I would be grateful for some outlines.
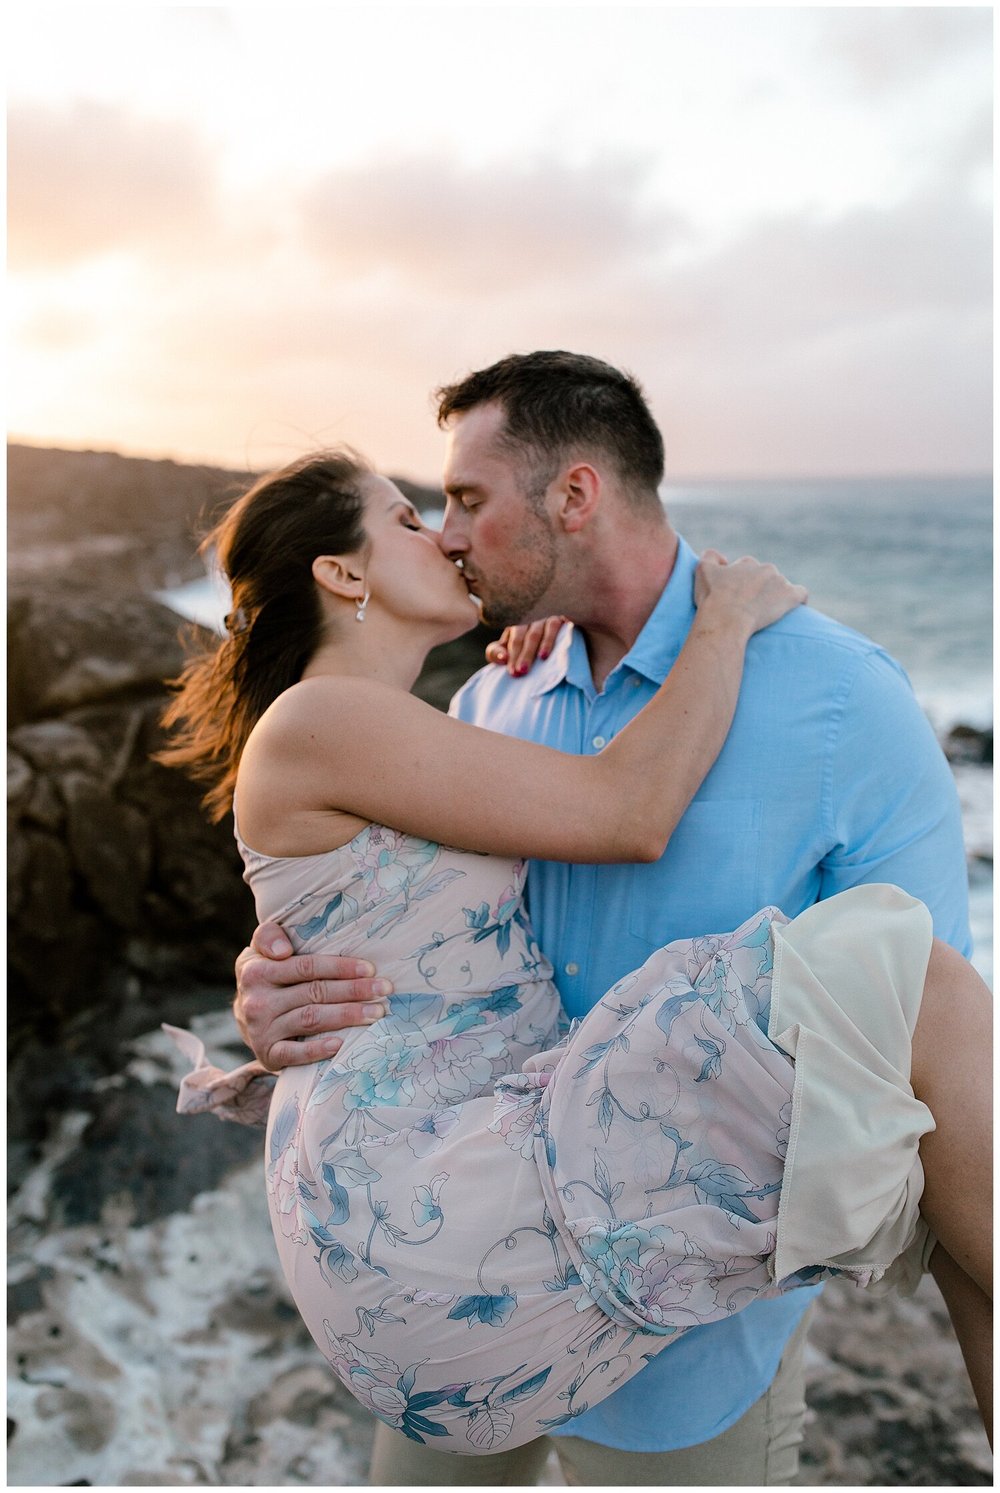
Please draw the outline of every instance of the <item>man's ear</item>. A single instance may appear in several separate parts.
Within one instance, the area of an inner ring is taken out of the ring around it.
[[[557,513],[557,519],[566,533],[579,533],[593,518],[600,503],[602,491],[602,479],[598,471],[588,463],[578,462],[568,467],[562,475],[560,503]]]
[[[312,575],[318,585],[333,595],[353,601],[360,601],[364,591],[363,577],[355,560],[351,557],[320,555],[312,561]]]

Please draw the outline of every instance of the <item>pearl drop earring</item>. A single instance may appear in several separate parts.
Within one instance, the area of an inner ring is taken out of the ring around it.
[[[366,609],[368,603],[370,599],[370,593],[367,589],[364,595],[358,605],[355,616],[355,620],[360,623],[365,621]]]

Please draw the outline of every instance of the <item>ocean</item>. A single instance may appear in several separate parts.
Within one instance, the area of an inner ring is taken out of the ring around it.
[[[662,498],[675,526],[697,550],[712,546],[734,559],[746,553],[774,561],[789,577],[807,586],[812,605],[876,640],[904,665],[920,702],[940,738],[958,723],[981,729],[992,727],[992,485],[990,477],[766,481],[703,481],[665,486]],[[992,769],[963,763],[955,771],[963,807],[977,965],[988,980],[992,974]],[[160,595],[182,614],[219,628],[229,600],[217,576]],[[425,521],[439,524],[441,513],[427,512]]]
[[[990,479],[922,479],[703,483],[667,488],[663,498],[675,525],[698,550],[711,545],[732,558],[748,553],[773,561],[792,579],[809,587],[811,604],[874,639],[903,664],[919,699],[939,733],[960,722],[982,728],[992,724],[992,485]]]

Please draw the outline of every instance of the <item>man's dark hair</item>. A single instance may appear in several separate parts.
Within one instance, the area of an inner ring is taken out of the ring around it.
[[[664,474],[664,443],[637,380],[597,358],[565,351],[540,351],[511,355],[436,391],[439,425],[444,427],[451,416],[488,402],[500,403],[507,417],[499,441],[529,459],[533,482],[543,492],[563,460],[581,447],[599,450],[612,460],[626,493],[637,507],[659,504],[657,490]]]

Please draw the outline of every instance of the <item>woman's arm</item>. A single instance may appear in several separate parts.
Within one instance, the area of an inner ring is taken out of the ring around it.
[[[322,849],[323,815],[330,815],[331,846],[342,843],[345,814],[474,851],[584,863],[650,861],[660,857],[672,832],[722,746],[734,714],[748,637],[806,599],[802,588],[790,585],[773,567],[742,559],[729,567],[710,562],[704,567],[703,598],[682,653],[654,699],[596,756],[578,756],[505,736],[449,718],[412,696],[373,681],[321,675],[304,681],[282,696],[259,723],[244,754],[239,787],[243,825],[280,824],[283,846],[303,832],[302,848],[272,851],[300,855]]]

